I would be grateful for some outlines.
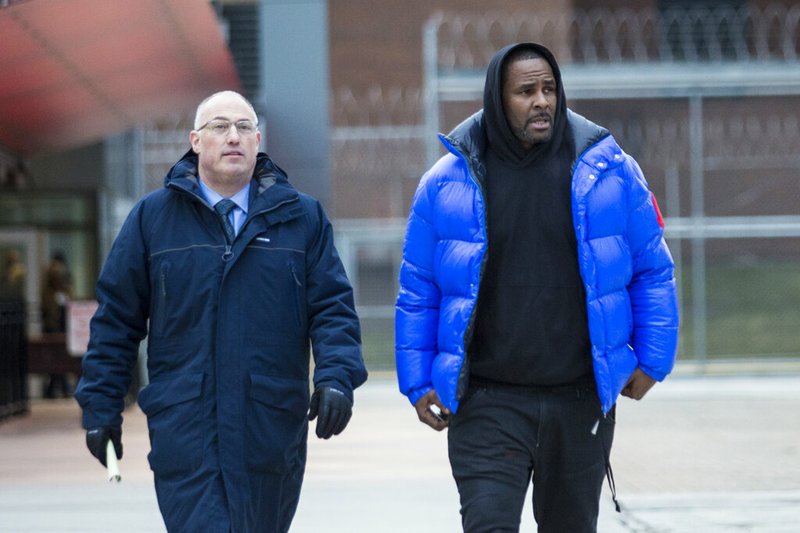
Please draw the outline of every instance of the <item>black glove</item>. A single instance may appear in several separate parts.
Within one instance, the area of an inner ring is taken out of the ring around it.
[[[92,455],[96,457],[104,467],[107,466],[106,459],[107,443],[110,439],[113,443],[117,459],[121,459],[123,454],[121,439],[121,428],[103,427],[94,428],[88,429],[86,435],[86,443],[88,448]]]
[[[309,416],[309,420],[313,420],[319,415],[316,427],[316,435],[320,438],[327,439],[334,435],[338,435],[345,429],[352,415],[352,401],[341,391],[328,386],[323,386],[316,389],[311,398]]]

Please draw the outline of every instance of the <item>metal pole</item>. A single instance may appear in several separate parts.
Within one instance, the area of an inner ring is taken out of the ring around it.
[[[357,248],[353,238],[352,232],[344,231],[341,228],[335,231],[335,239],[337,251],[344,268],[347,276],[351,283],[353,289],[355,302],[358,302],[358,298],[360,285],[358,267]]]
[[[426,165],[429,169],[439,158],[439,144],[437,140],[437,134],[439,130],[439,90],[438,67],[438,28],[442,18],[441,14],[436,14],[425,23],[423,33],[423,61],[424,69],[423,92],[425,129]]]
[[[703,137],[703,107],[702,96],[694,93],[689,100],[689,124],[691,195],[691,214],[696,230],[695,236],[692,240],[692,292],[694,339],[693,337],[695,357],[702,371],[705,367],[707,356],[707,338],[706,334],[707,322],[706,277],[705,238],[703,232],[704,204],[704,175],[703,158],[704,154]]]
[[[265,114],[267,123],[265,135],[267,151],[288,174],[290,181],[296,188],[317,198],[330,210],[330,189],[329,50],[328,0],[259,0],[260,34],[260,83],[258,109]]]
[[[665,169],[665,206],[666,216],[677,218],[681,216],[680,203],[680,175],[676,164],[672,164]],[[666,235],[669,240],[674,242],[676,246],[669,246],[676,266],[675,273],[677,290],[679,303],[683,301],[682,294],[682,247],[684,243],[684,239],[679,234],[676,236],[670,236],[670,225],[666,226]]]

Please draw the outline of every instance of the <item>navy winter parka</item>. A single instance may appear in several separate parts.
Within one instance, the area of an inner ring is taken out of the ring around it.
[[[597,389],[604,414],[610,410],[636,367],[661,382],[674,366],[678,337],[678,311],[672,259],[663,237],[663,224],[654,199],[636,161],[622,150],[607,130],[568,110],[578,156],[572,167],[572,216],[577,245],[579,269],[585,289],[592,360]],[[423,176],[415,195],[409,218],[400,273],[400,286],[396,307],[396,360],[400,390],[414,404],[433,388],[445,406],[455,413],[468,381],[468,348],[472,336],[476,305],[488,246],[484,192],[485,169],[483,162],[486,140],[482,110],[465,121],[447,136],[439,135],[448,152]]]
[[[83,409],[83,427],[121,426],[124,403],[141,340],[147,335],[149,384],[139,393],[138,404],[147,416],[151,446],[148,460],[153,471],[160,508],[169,532],[237,532],[280,533],[287,531],[297,505],[305,464],[308,423],[310,347],[315,357],[314,385],[331,385],[349,395],[367,378],[360,348],[360,331],[351,288],[333,244],[332,227],[317,201],[293,189],[282,170],[264,154],[259,154],[251,183],[248,216],[231,246],[227,245],[222,224],[199,190],[196,155],[190,151],[167,173],[165,188],[147,195],[133,208],[114,243],[97,284],[98,310],[91,323],[91,336],[76,397]]]

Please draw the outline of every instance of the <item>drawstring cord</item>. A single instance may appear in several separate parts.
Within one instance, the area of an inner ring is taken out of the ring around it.
[[[621,513],[621,507],[617,499],[615,483],[613,473],[610,462],[610,460],[606,457],[606,475],[609,487],[611,491],[613,501],[615,505],[616,512]]]
[[[621,513],[621,507],[617,499],[615,482],[612,468],[610,462],[610,450],[607,449],[605,440],[604,440],[603,435],[600,435],[601,444],[603,448],[604,456],[606,477],[613,501],[615,505],[616,512]],[[601,426],[599,418],[591,430],[592,434],[597,434],[599,426]]]

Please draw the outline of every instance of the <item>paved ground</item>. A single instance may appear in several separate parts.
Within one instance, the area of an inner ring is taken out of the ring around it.
[[[599,530],[604,533],[719,533],[742,532],[777,533],[800,532],[800,374],[781,377],[673,377],[655,388],[643,402],[621,401],[612,463],[624,512],[616,514],[608,495],[603,498]],[[375,378],[357,392],[355,416],[345,433],[329,441],[311,440],[306,482],[292,533],[330,533],[459,532],[458,499],[447,465],[445,437],[420,424],[392,380]],[[78,409],[72,400],[34,401],[30,415],[0,423],[0,533],[120,532],[163,532],[145,456],[148,447],[144,417],[136,407],[126,410],[123,439],[126,453],[121,465],[123,480],[119,485],[105,482],[104,471],[85,450]],[[529,504],[523,517],[522,531],[535,531]]]

